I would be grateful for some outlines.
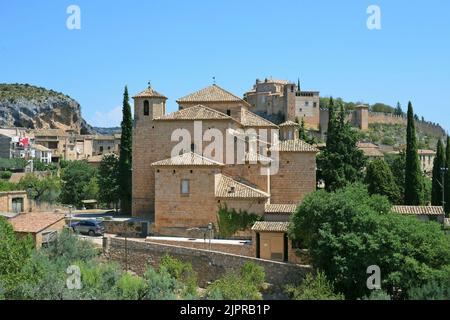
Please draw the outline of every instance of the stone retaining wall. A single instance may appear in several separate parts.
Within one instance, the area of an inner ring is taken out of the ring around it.
[[[211,250],[216,251],[232,254],[243,256],[251,257],[255,257],[255,247],[251,244],[229,244],[215,243],[211,243]],[[155,239],[151,239],[146,241],[150,242],[178,246],[182,247],[209,250],[210,246],[208,240],[205,242],[176,241]]]
[[[253,262],[261,266],[265,269],[266,277],[266,281],[277,288],[281,288],[290,283],[301,281],[308,272],[313,272],[311,267],[265,260],[213,251],[182,247],[139,240],[128,240],[126,241],[122,238],[109,237],[104,240],[103,245],[104,255],[107,259],[119,262],[124,267],[140,275],[144,273],[147,266],[157,267],[162,257],[167,254],[181,261],[191,263],[198,275],[200,287],[204,287],[209,283],[215,281],[229,271],[233,270],[237,271],[247,262]]]

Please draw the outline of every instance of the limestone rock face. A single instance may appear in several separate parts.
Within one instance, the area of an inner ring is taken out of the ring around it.
[[[0,126],[5,127],[23,127],[33,129],[52,129],[73,130],[78,133],[85,134],[90,134],[95,133],[95,129],[88,125],[81,115],[81,108],[78,102],[66,95],[50,90],[25,84],[0,84]]]

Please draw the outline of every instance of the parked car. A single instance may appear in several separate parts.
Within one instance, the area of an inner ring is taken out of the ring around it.
[[[85,220],[77,222],[71,224],[70,227],[75,233],[86,234],[90,236],[101,236],[105,233],[105,228],[101,221],[93,220]]]

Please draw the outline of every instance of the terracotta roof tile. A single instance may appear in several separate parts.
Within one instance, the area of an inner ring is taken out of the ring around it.
[[[134,96],[133,98],[158,98],[167,99],[165,96],[152,89],[150,86],[149,88],[148,88]]]
[[[60,221],[64,219],[64,214],[46,213],[25,213],[17,216],[9,220],[9,221],[13,227],[14,231],[18,232],[27,233],[37,233]]]
[[[262,221],[258,221],[253,225],[252,230],[258,232],[287,232],[289,228],[289,222],[274,222]]]
[[[401,214],[420,215],[444,215],[443,207],[439,206],[393,206],[391,210],[395,213]]]
[[[319,152],[319,150],[318,149],[302,140],[291,140],[281,141],[277,144],[276,144],[271,147],[271,151],[288,152]]]
[[[265,165],[270,163],[274,161],[269,157],[262,155],[258,153],[252,152],[246,152],[244,157],[244,161],[247,163],[260,163],[264,165]]]
[[[223,166],[223,164],[207,158],[192,152],[181,155],[160,161],[153,163],[152,166]]]
[[[272,214],[292,214],[296,211],[297,205],[295,204],[267,204],[265,207],[265,213]]]
[[[165,115],[160,117],[154,120],[233,120],[230,116],[216,110],[200,105],[190,107]]]
[[[271,122],[263,118],[244,108],[241,111],[241,124],[245,127],[271,127],[278,128],[278,126]]]
[[[240,102],[245,105],[249,105],[248,103],[239,97],[229,92],[222,88],[217,85],[214,85],[207,87],[198,91],[188,95],[177,100],[177,103],[190,102],[188,103],[195,102],[199,103],[204,102]]]
[[[299,124],[289,120],[290,121],[287,121],[279,125],[279,127],[297,127],[301,126]]]
[[[52,150],[44,146],[39,144],[34,144],[32,148],[34,148],[36,150],[43,152],[49,152]]]
[[[215,196],[218,198],[268,198],[270,195],[260,190],[233,179],[229,177],[219,173],[216,177],[216,182]]]
[[[418,152],[419,155],[436,155],[436,152],[432,150],[429,150],[419,149]]]

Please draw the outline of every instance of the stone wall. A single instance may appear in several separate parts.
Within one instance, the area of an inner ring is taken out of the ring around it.
[[[368,124],[380,123],[381,124],[398,124],[407,125],[407,118],[404,116],[399,116],[387,113],[368,112]],[[440,125],[429,122],[423,121],[416,121],[416,129],[419,131],[429,135],[440,136],[444,137],[446,133],[444,129]],[[320,131],[323,133],[327,132],[329,115],[327,109],[320,109]],[[347,120],[353,125],[361,128],[363,119],[357,118],[356,111],[349,114]]]
[[[215,243],[211,243],[211,250],[216,251],[243,256],[250,257],[255,257],[255,253],[254,251],[255,247],[251,244],[233,244]],[[165,240],[159,239],[152,239],[148,242],[157,243],[171,245],[176,246],[206,250],[209,250],[210,246],[208,240],[204,242],[176,241]]]
[[[239,255],[228,254],[220,252],[203,250],[156,243],[132,240],[128,240],[126,244],[124,239],[118,238],[106,238],[104,242],[104,256],[108,259],[119,262],[123,266],[136,273],[142,275],[145,271],[147,266],[157,267],[162,257],[168,254],[181,261],[191,263],[199,278],[199,283],[201,287],[205,287],[209,283],[215,281],[229,271],[238,271],[247,262],[252,262],[263,267],[266,275],[266,281],[276,287],[281,288],[287,284],[300,281],[304,278],[307,273],[312,271],[311,266],[304,266],[258,259]]]
[[[316,154],[313,152],[280,152],[279,156],[280,158],[279,169],[278,173],[270,177],[271,181],[271,189],[270,191],[272,204],[297,204],[304,199],[305,196],[316,190]]]

